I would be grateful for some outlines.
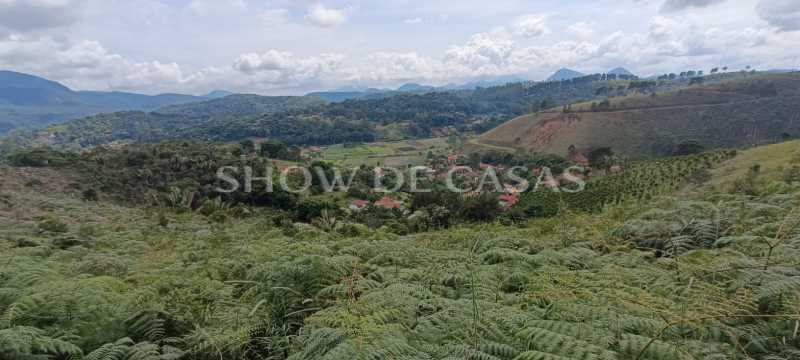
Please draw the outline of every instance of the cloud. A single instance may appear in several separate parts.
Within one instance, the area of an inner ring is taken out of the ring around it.
[[[720,3],[727,0],[666,0],[662,6],[661,11],[666,13],[671,12],[675,12],[683,10],[690,8],[701,8],[706,7]]]
[[[528,38],[539,37],[548,34],[550,31],[546,24],[546,17],[535,15],[526,15],[515,22],[514,29],[518,35]]]
[[[404,23],[407,24],[419,24],[423,23],[423,19],[418,17],[416,18],[412,18],[404,20]]]
[[[247,5],[244,0],[193,0],[188,4],[187,9],[196,15],[203,16],[210,16],[217,15],[223,12],[228,12],[232,10],[247,10]]]
[[[800,30],[800,1],[794,0],[760,0],[756,8],[759,16],[773,26],[782,31],[795,31]]]
[[[472,36],[466,44],[452,46],[446,51],[444,59],[447,63],[467,69],[476,75],[484,75],[495,74],[502,71],[502,69],[508,66],[515,47],[513,40],[503,33],[480,33]]]
[[[49,37],[34,37],[16,35],[0,40],[0,67],[32,73],[66,82],[68,85],[83,89],[142,90],[149,92],[174,89],[182,86],[185,81],[180,65],[174,63],[164,63],[157,61],[138,62],[110,52],[97,42],[87,40],[71,41]]]
[[[421,80],[428,80],[440,78],[442,73],[442,66],[441,62],[422,56],[415,52],[400,53],[396,52],[377,52],[367,56],[364,64],[349,70],[350,74],[347,79],[361,83],[391,82]]]
[[[346,22],[347,18],[343,10],[329,8],[320,3],[313,4],[305,18],[313,24],[322,27],[334,27],[339,26]]]
[[[69,25],[78,21],[83,10],[84,0],[0,0],[0,29],[24,32],[59,27]]]
[[[294,84],[325,79],[329,75],[335,73],[344,59],[344,55],[325,53],[311,57],[301,58],[288,51],[270,50],[261,54],[251,53],[240,55],[234,62],[233,68],[238,71],[251,76],[258,76],[263,81],[270,83],[290,83]]]
[[[596,33],[594,26],[586,22],[578,22],[569,26],[568,29],[570,32],[581,38],[588,38],[594,36]]]

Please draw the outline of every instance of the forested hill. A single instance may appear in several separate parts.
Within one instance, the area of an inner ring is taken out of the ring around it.
[[[782,140],[800,135],[800,73],[783,74],[757,74],[715,84],[700,84],[681,90],[644,96],[618,97],[572,105],[566,108],[556,108],[520,117],[504,124],[481,137],[480,142],[495,146],[511,147],[527,151],[565,155],[572,146],[583,152],[602,147],[611,147],[620,154],[637,158],[668,155],[673,153],[682,142],[694,141],[707,148],[729,148]]]
[[[178,94],[163,94],[153,96],[122,92],[74,91],[59,83],[31,75],[8,71],[0,71],[0,134],[19,128],[26,129],[40,128],[52,124],[100,113],[127,110],[151,111],[165,106],[200,101],[205,98]]]
[[[210,117],[210,118],[251,116],[260,114],[281,112],[299,110],[314,106],[324,105],[326,101],[320,98],[311,96],[278,96],[272,97],[247,94],[236,94],[203,102],[168,106],[157,110],[157,113],[169,115],[177,115],[195,118]]]
[[[315,97],[291,97],[269,98],[245,95],[227,97],[206,102],[165,108],[155,113],[128,112],[107,114],[76,120],[29,134],[18,134],[5,140],[4,147],[39,145],[70,146],[86,147],[120,140],[151,142],[169,139],[184,139],[234,141],[250,137],[267,137],[282,140],[291,144],[328,144],[356,141],[369,141],[391,137],[415,138],[439,135],[455,130],[481,133],[521,114],[614,93],[622,95],[634,92],[653,91],[660,86],[674,86],[669,82],[653,83],[652,88],[632,87],[629,82],[602,75],[593,75],[564,81],[539,83],[527,82],[480,89],[420,94],[404,94],[385,98],[352,100],[324,105]]]

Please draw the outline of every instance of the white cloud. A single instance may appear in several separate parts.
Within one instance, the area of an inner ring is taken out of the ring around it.
[[[317,3],[312,5],[306,17],[308,21],[315,25],[323,27],[335,27],[341,25],[347,21],[347,17],[343,10],[325,7],[322,3]]]
[[[684,10],[690,8],[701,8],[706,7],[720,3],[727,0],[666,0],[661,8],[662,12],[674,12]]]
[[[533,15],[526,15],[517,20],[514,25],[515,30],[518,35],[529,38],[542,36],[547,34],[551,31],[547,26],[545,16]]]
[[[139,62],[128,59],[120,55],[108,52],[103,46],[96,42],[87,40],[74,42],[48,37],[11,36],[0,41],[0,67],[14,69],[25,72],[30,72],[63,81],[72,86],[83,89],[146,90],[150,92],[173,89],[182,86],[184,79],[180,66],[175,63],[164,63],[157,61]]]
[[[480,77],[515,75],[539,80],[563,65],[587,72],[604,71],[620,65],[644,75],[693,68],[752,65],[758,68],[795,67],[800,59],[800,30],[800,2],[793,0],[737,0],[709,9],[718,0],[639,0],[638,6],[608,5],[607,17],[567,8],[551,8],[548,17],[528,1],[506,0],[491,4],[475,0],[445,1],[424,4],[410,12],[398,8],[406,0],[387,0],[379,2],[358,2],[360,17],[348,16],[357,10],[342,0],[279,0],[267,2],[248,0],[0,0],[0,67],[42,75],[80,89],[104,89],[137,91],[150,93],[166,91],[200,93],[219,88],[236,91],[272,94],[301,93],[306,91],[351,85],[382,87],[410,81],[439,84],[468,81]],[[418,29],[430,27],[430,36],[423,39],[410,38]],[[496,29],[479,33],[455,43],[451,40],[484,29]],[[368,31],[383,22],[386,31]],[[680,14],[659,12],[694,9]],[[335,28],[350,21],[353,26]],[[253,49],[278,49],[262,52]],[[313,26],[327,27],[323,32]]]
[[[247,3],[243,0],[192,0],[187,7],[187,9],[196,15],[203,16],[212,16],[227,12],[247,9]]]
[[[568,30],[573,34],[581,38],[588,38],[594,36],[596,32],[592,24],[585,22],[581,21],[573,24],[569,26]]]
[[[53,28],[73,24],[80,18],[80,14],[83,9],[84,0],[0,0],[0,29],[4,29],[12,31],[28,31]]]
[[[794,0],[761,0],[757,6],[757,11],[760,17],[777,28],[783,31],[796,31],[800,30],[800,1]]]
[[[508,66],[515,47],[513,40],[504,33],[499,32],[497,33],[480,33],[472,36],[468,42],[464,45],[458,46],[452,46],[445,52],[445,62],[449,64],[470,70],[476,75],[487,75],[496,74],[503,71],[501,70]]]
[[[234,63],[233,68],[238,71],[251,76],[258,76],[263,81],[274,84],[279,83],[287,83],[296,84],[311,81],[319,81],[336,72],[344,59],[343,55],[338,54],[324,53],[317,56],[302,58],[296,56],[292,53],[287,51],[270,50],[262,54],[250,53],[239,56]]]
[[[417,80],[428,80],[439,79],[442,74],[442,64],[438,61],[422,56],[415,52],[402,53],[390,52],[377,52],[367,56],[364,63],[349,70],[348,80],[360,83],[372,84],[386,82],[397,82]]]

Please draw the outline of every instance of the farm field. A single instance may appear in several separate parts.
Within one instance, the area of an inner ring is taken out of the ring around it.
[[[391,142],[380,142],[354,145],[346,144],[335,145],[323,148],[321,160],[328,161],[338,165],[347,167],[364,165],[373,166],[403,167],[409,165],[424,165],[428,151],[441,152],[446,152],[449,146],[446,138],[431,138],[433,139],[410,140]]]

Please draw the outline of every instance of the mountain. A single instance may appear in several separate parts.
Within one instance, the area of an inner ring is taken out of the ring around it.
[[[472,90],[442,91],[423,93],[400,92],[368,94],[363,98],[325,104],[321,96],[289,97],[263,97],[252,95],[234,95],[219,99],[162,108],[155,112],[125,112],[105,114],[74,120],[27,134],[19,134],[0,143],[4,152],[23,147],[42,145],[73,148],[88,147],[121,140],[139,142],[155,142],[174,139],[232,141],[255,137],[279,139],[294,145],[320,145],[381,139],[388,140],[442,136],[453,129],[463,132],[482,133],[506,121],[533,109],[562,105],[597,96],[598,82],[602,83],[600,75],[592,75],[562,83],[548,82],[537,83],[523,82]]]
[[[568,80],[579,77],[586,76],[583,73],[566,68],[562,68],[549,77],[546,81],[559,81]]]
[[[401,86],[397,89],[397,91],[404,92],[425,92],[432,91],[436,90],[436,87],[427,85],[423,85],[415,83],[408,83]]]
[[[378,99],[409,93],[444,92],[449,91],[472,90],[480,88],[485,88],[496,87],[509,84],[525,82],[525,80],[517,76],[500,76],[474,81],[462,84],[449,84],[439,87],[414,83],[407,83],[394,90],[370,88],[344,87],[329,91],[314,92],[306,94],[308,96],[314,96],[322,98],[330,102],[339,102],[348,100],[363,99]]]
[[[341,102],[349,100],[368,99],[374,99],[388,97],[400,94],[400,92],[394,91],[322,91],[318,92],[307,93],[306,96],[320,98],[328,102]]]
[[[633,76],[635,75],[628,70],[622,67],[618,67],[608,71],[607,74],[620,75],[629,76]]]
[[[74,91],[59,83],[32,75],[9,71],[0,71],[0,134],[19,128],[26,129],[33,129],[75,118],[83,117],[99,113],[126,110],[136,110],[151,111],[168,105],[181,104],[204,100],[204,98],[178,94],[163,94],[153,96],[122,92]]]
[[[210,99],[214,99],[226,97],[232,95],[236,94],[235,93],[227,91],[221,90],[216,90],[211,92],[204,96],[206,98]]]
[[[694,140],[709,148],[727,148],[774,141],[789,136],[800,136],[800,73],[784,74],[757,74],[713,84],[694,86],[680,90],[648,96],[615,97],[609,101],[574,104],[566,111],[560,108],[523,116],[508,122],[481,136],[479,142],[487,145],[507,147],[531,152],[566,155],[571,145],[584,152],[601,147],[611,147],[619,154],[633,158],[645,158],[672,154],[681,142]]]

